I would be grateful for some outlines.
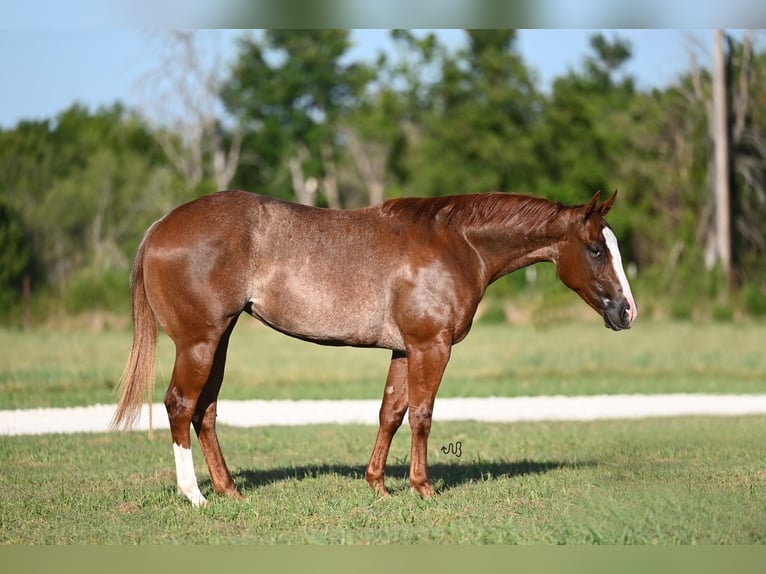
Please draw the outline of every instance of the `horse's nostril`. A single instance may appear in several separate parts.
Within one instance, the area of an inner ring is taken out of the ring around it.
[[[628,324],[630,320],[630,305],[626,303],[622,306],[622,307],[620,316],[623,323],[624,324]]]

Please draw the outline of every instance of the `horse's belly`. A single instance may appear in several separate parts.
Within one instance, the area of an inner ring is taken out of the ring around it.
[[[402,336],[392,321],[384,297],[371,290],[363,294],[353,293],[316,282],[286,280],[260,290],[251,298],[251,314],[276,330],[295,337],[322,344],[399,349],[403,347]]]

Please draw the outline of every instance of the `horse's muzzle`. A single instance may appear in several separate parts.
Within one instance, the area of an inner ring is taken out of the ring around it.
[[[604,307],[603,314],[604,321],[606,326],[614,331],[618,331],[630,328],[637,314],[637,310],[632,308],[629,302],[625,298],[615,301],[607,301]]]

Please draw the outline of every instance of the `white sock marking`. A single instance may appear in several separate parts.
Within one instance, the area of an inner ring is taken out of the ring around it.
[[[173,447],[177,478],[178,491],[186,497],[196,507],[207,504],[206,500],[200,492],[193,464],[191,449],[182,447],[174,443]]]
[[[614,272],[618,278],[624,294],[630,307],[629,314],[629,324],[632,324],[638,315],[638,310],[629,284],[623,268],[622,261],[617,239],[612,230],[607,227],[603,227],[603,234],[607,248],[611,255],[611,260]]]

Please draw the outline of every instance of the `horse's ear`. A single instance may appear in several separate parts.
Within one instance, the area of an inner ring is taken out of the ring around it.
[[[583,219],[586,220],[595,212],[599,211],[598,203],[600,198],[600,191],[597,191],[592,198],[583,208]]]
[[[617,194],[617,190],[615,190],[611,197],[599,206],[598,210],[602,217],[606,216],[611,209],[615,201]]]

